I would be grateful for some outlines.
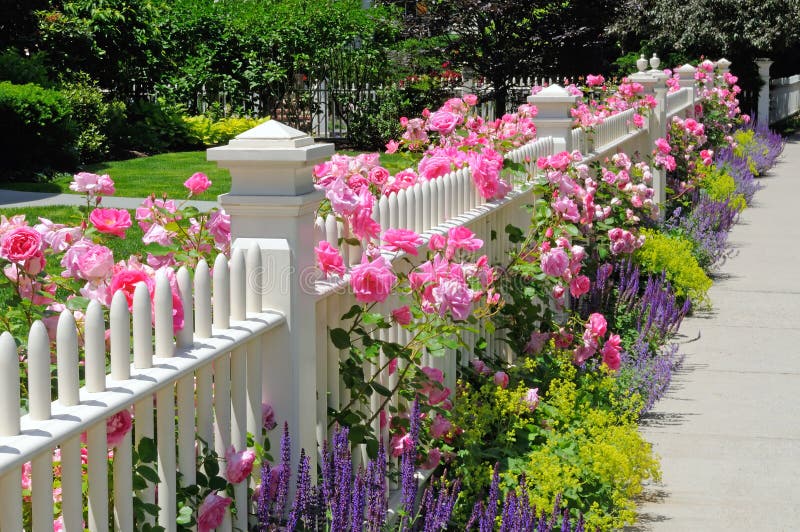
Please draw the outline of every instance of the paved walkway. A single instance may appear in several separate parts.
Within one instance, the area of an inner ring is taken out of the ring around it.
[[[647,501],[640,509],[640,525],[633,530],[672,531],[800,531],[800,327],[800,137],[795,137],[786,147],[782,160],[762,182],[764,186],[729,237],[736,254],[725,266],[710,293],[714,310],[685,320],[682,329],[686,365],[674,381],[670,392],[644,423],[644,435],[662,458],[663,484],[648,486]]]
[[[85,199],[82,195],[53,193],[0,190],[0,209],[39,206],[70,205],[85,205]],[[116,197],[112,196],[103,198],[102,205],[106,207],[115,208],[136,209],[141,203],[143,198]],[[216,201],[205,201],[189,200],[186,205],[193,205],[203,212],[219,205]]]

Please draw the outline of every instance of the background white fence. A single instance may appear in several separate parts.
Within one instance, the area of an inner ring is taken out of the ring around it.
[[[770,124],[778,122],[800,111],[800,75],[795,75],[790,77],[771,80],[770,91]]]
[[[5,332],[0,341],[0,531],[22,530],[21,466],[32,461],[32,513],[35,532],[53,529],[53,450],[59,447],[61,464],[58,474],[63,490],[62,512],[66,531],[82,530],[81,433],[86,432],[89,530],[106,530],[111,519],[115,530],[133,531],[131,472],[132,444],[144,437],[157,437],[159,525],[175,531],[177,471],[187,485],[195,482],[195,441],[203,439],[222,455],[231,444],[239,451],[246,446],[246,433],[261,434],[261,402],[273,404],[278,422],[288,421],[293,435],[292,453],[296,462],[301,447],[311,450],[328,436],[328,408],[339,408],[350,400],[337,370],[344,354],[328,341],[328,329],[340,326],[340,317],[355,301],[345,281],[320,281],[314,267],[314,246],[322,239],[336,245],[349,231],[333,217],[317,218],[315,212],[322,195],[313,189],[311,168],[334,153],[331,144],[320,144],[298,131],[271,120],[237,137],[227,146],[209,149],[208,157],[231,170],[231,192],[220,196],[220,202],[230,215],[234,248],[231,261],[218,256],[212,273],[202,261],[194,273],[182,268],[176,276],[185,314],[185,327],[173,338],[171,293],[167,277],[159,275],[152,300],[143,284],[136,289],[131,313],[123,293],[115,294],[110,313],[110,348],[106,350],[104,313],[97,303],[90,304],[82,330],[86,385],[79,388],[78,369],[80,354],[78,327],[70,311],[61,314],[55,346],[58,388],[56,401],[50,398],[51,344],[43,324],[36,322],[31,330],[26,365],[29,412],[20,416],[19,357],[12,337]],[[657,93],[658,106],[641,130],[631,126],[633,111],[620,112],[595,128],[591,147],[585,131],[571,128],[569,95],[531,96],[528,101],[548,109],[535,121],[543,138],[507,153],[508,159],[525,164],[529,175],[503,200],[487,201],[478,196],[467,168],[379,199],[373,215],[383,228],[412,228],[427,239],[458,224],[471,228],[485,243],[484,251],[493,264],[503,260],[512,246],[504,234],[507,223],[525,228],[529,216],[523,205],[533,202],[530,179],[537,175],[536,160],[566,148],[580,148],[591,162],[619,151],[647,153],[654,138],[665,135],[666,121],[672,114],[693,112],[694,88],[685,88],[667,98],[665,89]],[[106,418],[126,408],[134,411],[133,431],[114,449],[112,482],[107,471]],[[469,363],[451,350],[443,357],[425,356],[424,363],[445,371],[445,385],[454,390],[457,365]],[[509,359],[499,336],[482,329],[466,338],[469,353],[480,336],[486,337],[488,353]],[[236,488],[238,512],[235,524],[229,515],[220,530],[246,529],[246,485]],[[408,340],[405,329],[394,327],[379,331],[382,338],[400,342]],[[360,246],[343,245],[344,259],[351,265],[361,260]],[[397,302],[390,298],[378,308],[387,315]],[[392,388],[396,376],[386,374],[380,384]],[[156,501],[152,486],[141,494],[146,501]],[[375,413],[378,395],[370,405],[358,405]],[[311,452],[313,472],[317,453]],[[279,448],[276,434],[271,448]]]

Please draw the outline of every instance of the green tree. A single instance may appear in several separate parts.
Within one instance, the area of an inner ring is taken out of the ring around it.
[[[427,4],[428,26],[448,38],[448,49],[454,62],[471,67],[479,75],[489,80],[494,88],[494,99],[499,110],[505,108],[511,77],[537,74],[572,75],[605,70],[608,64],[609,46],[603,30],[611,15],[613,2],[605,0],[570,1],[566,0],[430,0]]]

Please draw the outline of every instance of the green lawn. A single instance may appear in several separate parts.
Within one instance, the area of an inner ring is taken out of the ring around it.
[[[0,209],[0,214],[8,217],[19,214],[25,214],[29,224],[33,226],[39,223],[38,217],[48,218],[51,222],[72,225],[78,225],[82,219],[80,207],[74,206],[48,206],[46,207],[32,207],[12,209]],[[111,236],[103,240],[104,244],[112,250],[116,259],[126,259],[132,254],[137,254],[141,252],[144,246],[142,242],[143,232],[135,221],[135,212],[131,210],[132,226],[127,230],[125,240]],[[48,271],[59,272],[63,269],[53,264],[48,264]]]
[[[159,196],[165,193],[176,199],[186,197],[187,191],[182,183],[196,172],[202,172],[209,176],[212,186],[204,193],[195,199],[214,201],[218,195],[230,191],[230,173],[225,169],[219,168],[216,163],[206,161],[206,152],[204,151],[177,152],[117,161],[110,161],[88,165],[82,170],[98,174],[109,174],[115,183],[116,191],[115,196],[126,197],[145,197],[152,193]],[[16,190],[73,193],[68,187],[72,179],[72,175],[63,175],[48,183],[9,183],[0,185],[3,188]]]
[[[98,174],[109,174],[115,183],[116,191],[115,196],[143,198],[153,193],[159,196],[166,192],[171,198],[179,199],[186,197],[187,191],[182,183],[196,172],[202,172],[209,176],[213,186],[196,199],[214,201],[218,195],[230,191],[230,173],[225,169],[219,168],[216,163],[206,161],[206,151],[193,151],[191,152],[177,152],[117,161],[110,161],[88,165],[82,170]],[[69,183],[73,180],[71,175],[64,174],[47,183],[34,183],[22,182],[0,183],[1,189],[47,192],[76,193],[69,189]],[[408,154],[396,154],[388,155],[384,153],[380,156],[381,164],[393,174],[415,165],[420,157]],[[361,152],[341,150],[341,154],[356,155]]]

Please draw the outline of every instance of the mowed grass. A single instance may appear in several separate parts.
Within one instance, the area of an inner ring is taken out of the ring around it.
[[[230,173],[225,169],[219,168],[216,163],[207,161],[205,151],[169,153],[123,160],[98,163],[85,166],[82,170],[97,174],[108,174],[114,180],[116,189],[115,196],[143,198],[154,192],[158,197],[165,193],[172,198],[179,199],[187,196],[187,190],[182,183],[196,172],[206,173],[213,185],[205,192],[194,199],[213,201],[217,196],[230,190]],[[19,190],[45,192],[75,193],[68,188],[72,179],[72,175],[63,174],[52,181],[44,183],[8,183],[0,184],[0,188]]]
[[[176,200],[187,197],[187,190],[182,183],[196,172],[204,172],[212,182],[212,186],[196,199],[214,201],[219,195],[230,191],[230,175],[227,169],[218,168],[217,163],[206,161],[206,151],[193,151],[189,152],[177,152],[88,165],[81,170],[98,174],[108,174],[114,180],[116,189],[115,196],[142,198],[154,193],[158,196],[165,194]],[[65,193],[78,194],[68,188],[72,178],[72,174],[61,174],[51,181],[38,183],[22,182],[0,183],[0,189],[56,193]],[[420,157],[416,154],[380,154],[380,163],[392,174],[416,165]],[[364,152],[352,151],[341,151],[337,153],[353,156]]]
[[[29,225],[33,226],[39,223],[39,217],[46,218],[53,222],[74,226],[79,225],[84,218],[80,206],[48,206],[46,207],[33,207],[9,209],[0,209],[0,214],[9,218],[15,215],[24,214]],[[130,210],[132,225],[126,232],[126,238],[122,239],[114,236],[105,236],[102,243],[112,250],[116,260],[127,259],[130,255],[142,253],[144,246],[142,240],[143,232],[135,220],[135,212]],[[48,264],[48,270],[55,274],[63,269],[57,264]]]

